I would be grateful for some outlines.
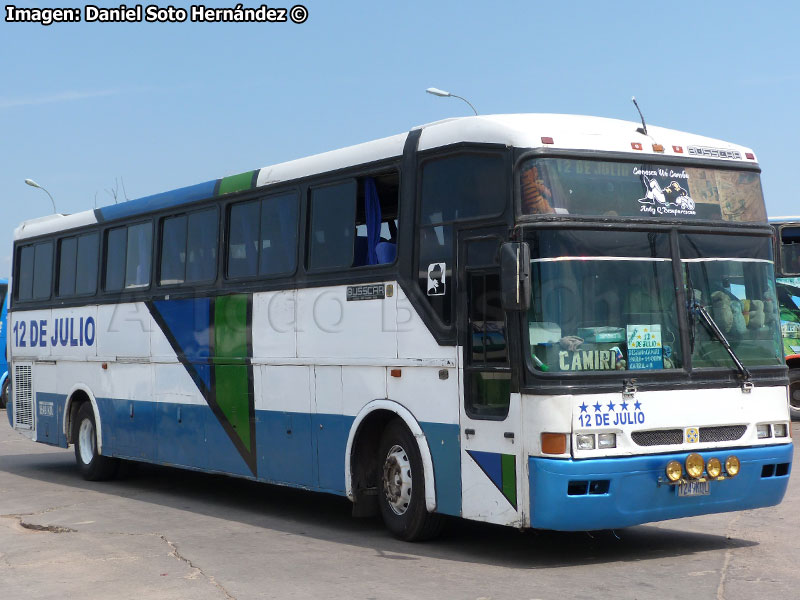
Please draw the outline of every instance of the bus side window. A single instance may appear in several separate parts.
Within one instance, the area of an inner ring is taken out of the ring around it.
[[[106,237],[106,250],[105,291],[117,291],[149,287],[150,282],[150,270],[152,251],[152,226],[150,222],[133,225],[125,226],[109,230]]]
[[[781,269],[784,274],[800,274],[800,227],[783,227],[780,234],[781,244]]]
[[[309,268],[314,270],[341,267],[350,267],[354,260],[357,180],[349,180],[345,182],[311,189],[311,219],[309,249]],[[361,252],[360,247],[355,253]]]

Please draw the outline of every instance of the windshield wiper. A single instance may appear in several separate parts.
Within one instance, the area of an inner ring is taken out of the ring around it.
[[[743,390],[749,391],[752,386],[750,372],[743,364],[720,329],[717,324],[705,308],[699,302],[690,302],[689,307],[689,311],[691,315],[695,314],[699,316],[710,333],[714,335],[722,344],[734,362],[742,378],[743,384],[742,383]]]

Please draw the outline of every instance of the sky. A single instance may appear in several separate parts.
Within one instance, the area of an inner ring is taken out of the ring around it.
[[[580,114],[638,120],[630,96],[635,95],[649,124],[692,132],[752,147],[758,154],[769,215],[799,214],[794,158],[800,126],[800,55],[796,43],[800,3],[721,1],[659,3],[526,0],[504,2],[299,0],[309,10],[305,23],[59,23],[47,25],[0,22],[0,277],[9,274],[13,229],[22,221],[53,212],[48,195],[23,183],[30,177],[51,192],[60,213],[73,213],[121,200],[132,199],[398,133],[429,121],[472,114],[468,106],[455,98],[437,98],[424,92],[432,86],[466,97],[483,114],[531,112]],[[86,2],[17,2],[15,6],[85,8]],[[294,4],[277,0],[271,7],[290,9]],[[232,7],[237,3],[214,1],[205,6]],[[98,2],[100,6],[117,7],[120,3]]]

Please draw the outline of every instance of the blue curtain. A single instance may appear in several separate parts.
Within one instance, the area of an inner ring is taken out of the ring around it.
[[[380,234],[382,218],[381,209],[377,190],[374,178],[365,178],[365,212],[367,231],[367,264],[372,265],[378,264],[378,259],[375,248],[380,241]]]

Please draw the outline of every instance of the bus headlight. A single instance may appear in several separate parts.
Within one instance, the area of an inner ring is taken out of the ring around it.
[[[787,437],[787,423],[777,423],[773,425],[773,429],[774,437]]]
[[[698,478],[702,476],[705,467],[703,459],[698,453],[693,453],[688,455],[685,463],[687,474],[693,478]]]
[[[771,437],[771,432],[769,424],[758,424],[757,427],[757,435],[758,439],[762,439]]]
[[[708,462],[706,468],[708,475],[712,478],[716,478],[720,476],[722,469],[721,461],[717,458],[711,458]]]
[[[598,435],[598,448],[601,449],[612,448],[616,448],[616,433],[602,433]]]
[[[682,474],[682,469],[681,465],[678,461],[672,460],[667,464],[666,469],[666,474],[667,478],[671,481],[677,481],[681,478]]]
[[[578,434],[577,437],[577,445],[579,450],[591,450],[595,449],[595,438],[594,434]]]
[[[740,469],[740,461],[736,456],[732,455],[726,459],[725,464],[725,469],[728,475],[732,477],[736,476]]]

